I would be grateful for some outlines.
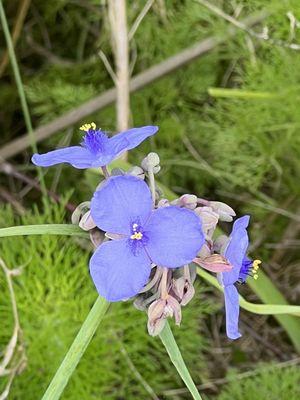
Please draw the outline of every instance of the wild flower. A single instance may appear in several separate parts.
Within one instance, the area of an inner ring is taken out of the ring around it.
[[[69,163],[74,167],[80,169],[105,166],[126,151],[136,147],[148,137],[154,135],[158,130],[158,126],[146,126],[138,128],[134,128],[120,133],[109,138],[106,133],[96,127],[95,123],[84,124],[80,129],[85,132],[85,134],[79,146],[72,146],[59,149],[43,154],[34,154],[31,161],[37,166],[47,167],[61,163]]]
[[[192,211],[176,206],[172,206],[153,209],[151,193],[146,183],[139,178],[128,175],[109,177],[95,193],[91,202],[91,215],[93,220],[100,229],[106,232],[108,237],[114,239],[104,243],[97,248],[90,261],[90,272],[95,285],[100,295],[111,301],[123,300],[137,295],[147,282],[151,272],[151,267],[157,266],[169,269],[178,268],[191,262],[196,256],[204,242],[200,218]]]

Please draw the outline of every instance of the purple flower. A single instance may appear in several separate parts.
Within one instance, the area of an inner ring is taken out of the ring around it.
[[[63,148],[43,154],[34,154],[31,161],[36,165],[46,167],[62,163],[70,163],[74,168],[82,169],[96,167],[101,167],[106,165],[126,151],[136,147],[144,140],[158,131],[158,126],[147,126],[138,128],[134,128],[116,135],[110,138],[102,131],[96,128],[96,124],[92,123],[83,125],[80,129],[86,132],[80,145]]]
[[[220,279],[224,288],[226,319],[226,330],[227,336],[231,339],[238,339],[241,335],[238,330],[239,308],[239,295],[234,283],[245,282],[246,278],[249,274],[250,268],[252,266],[252,262],[246,256],[247,249],[249,244],[247,229],[250,217],[247,215],[238,219],[234,222],[228,245],[225,251],[225,258],[229,261],[233,268],[228,272],[224,272],[220,273]]]
[[[117,301],[131,297],[137,294],[148,281],[151,270],[151,263],[168,268],[176,268],[191,262],[197,254],[204,242],[200,219],[192,211],[173,206],[153,210],[150,190],[143,180],[126,174],[125,176],[115,176],[108,179],[94,195],[91,204],[91,215],[97,226],[115,240],[105,242],[95,251],[90,261],[90,272],[95,285],[100,295],[104,296],[109,301]]]

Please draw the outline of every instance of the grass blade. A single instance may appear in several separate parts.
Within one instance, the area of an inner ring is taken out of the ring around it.
[[[180,376],[189,390],[194,400],[200,400],[202,399],[197,389],[187,368],[181,354],[174,337],[168,322],[167,322],[164,329],[159,336],[166,349],[171,360],[178,372]]]
[[[42,400],[54,400],[59,399],[71,376],[79,362],[92,338],[95,332],[107,310],[110,304],[103,298],[99,296],[94,304],[70,348],[42,398]]]
[[[39,235],[59,235],[80,236],[85,238],[89,238],[89,234],[81,229],[76,225],[68,224],[43,224],[39,225],[30,225],[16,226],[4,228],[0,228],[0,237],[18,236]]]
[[[271,99],[280,97],[280,95],[275,93],[267,92],[250,91],[239,89],[216,88],[209,88],[208,91],[209,95],[213,97],[229,98],[250,99]]]

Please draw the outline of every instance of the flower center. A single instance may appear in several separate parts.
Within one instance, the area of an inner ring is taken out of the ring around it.
[[[91,124],[86,124],[80,127],[80,130],[86,132],[81,143],[82,146],[86,148],[93,154],[103,153],[105,149],[108,139],[107,135],[102,131],[100,129],[96,129],[96,127],[95,123],[89,123]]]
[[[243,264],[240,271],[239,278],[238,282],[243,283],[245,283],[248,276],[254,277],[252,278],[256,280],[258,279],[258,271],[262,262],[262,261],[257,259],[253,261],[253,262],[247,258],[243,261]]]
[[[130,237],[131,239],[136,240],[141,240],[143,237],[143,235],[141,231],[139,231],[139,225],[136,223],[135,222],[132,226],[132,232],[133,232],[131,236]]]

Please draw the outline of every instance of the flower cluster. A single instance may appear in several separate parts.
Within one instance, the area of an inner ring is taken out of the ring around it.
[[[142,162],[140,166],[135,166],[126,172],[120,169],[114,170],[109,174],[106,166],[122,153],[135,147],[158,130],[157,126],[147,126],[128,130],[110,138],[93,123],[83,125],[80,129],[85,133],[80,145],[56,150],[41,155],[36,153],[31,159],[35,164],[44,167],[66,162],[77,168],[102,167],[106,177],[97,188],[90,202],[81,203],[73,215],[72,222],[89,232],[95,250],[90,260],[90,273],[98,293],[111,302],[134,298],[134,305],[139,309],[148,312],[148,331],[152,336],[160,333],[169,317],[174,317],[176,325],[181,323],[181,307],[186,306],[195,294],[194,283],[196,276],[196,270],[199,266],[217,274],[218,279],[224,290],[226,317],[226,331],[229,338],[234,339],[241,337],[238,328],[239,306],[239,297],[236,285],[245,282],[248,276],[252,275],[256,279],[260,260],[251,261],[247,256],[249,216],[244,216],[235,220],[229,237],[222,235],[216,237],[216,228],[219,221],[232,222],[235,215],[234,210],[224,203],[202,199],[193,194],[185,194],[171,201],[163,197],[161,189],[155,182],[155,176],[160,170],[160,161],[157,153],[150,153]]]

